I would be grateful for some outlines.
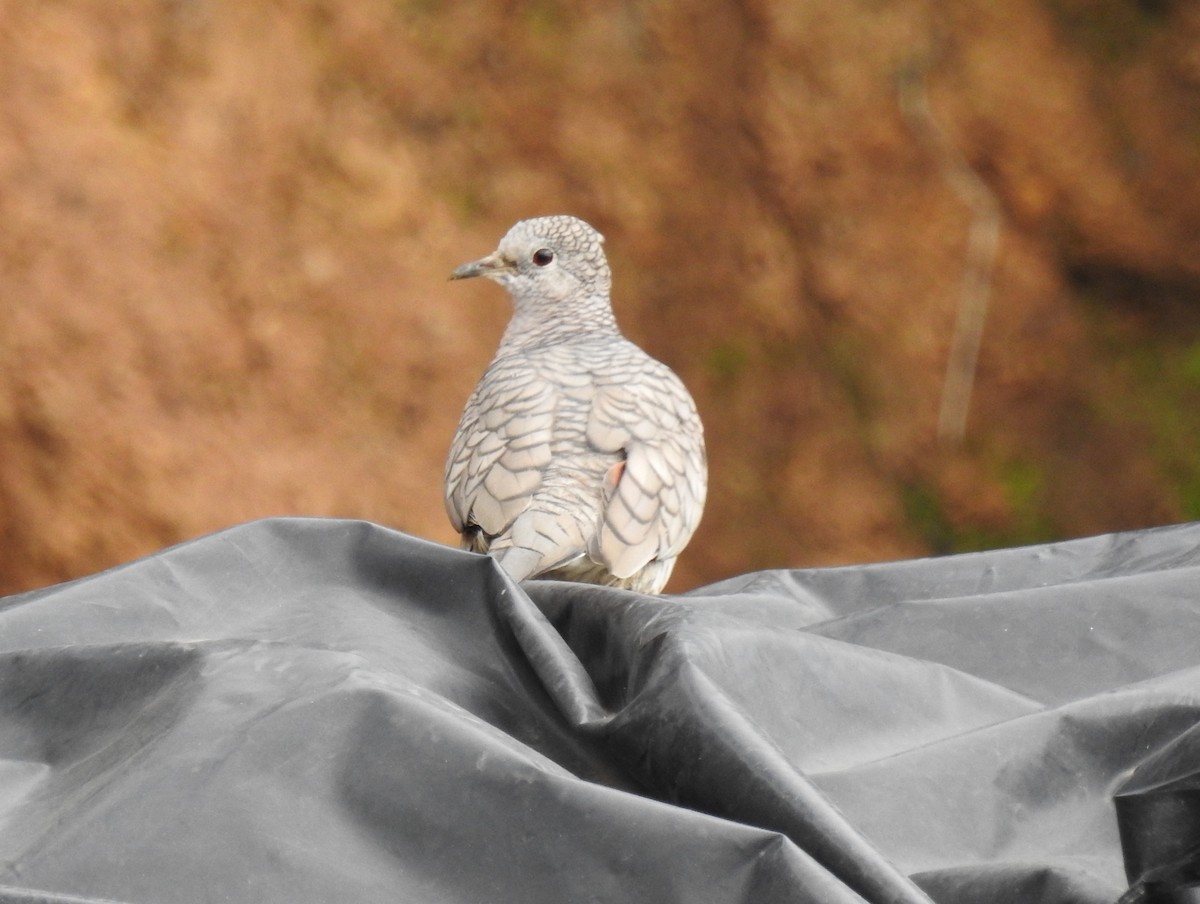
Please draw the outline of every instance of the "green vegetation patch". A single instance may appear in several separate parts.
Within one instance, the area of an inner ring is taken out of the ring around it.
[[[1060,535],[1047,506],[1044,470],[1030,461],[1010,460],[998,464],[993,478],[1003,490],[1009,512],[1003,523],[984,523],[972,518],[969,513],[952,514],[937,487],[921,479],[900,484],[901,503],[908,523],[934,554],[943,555],[1021,546],[1048,542]]]

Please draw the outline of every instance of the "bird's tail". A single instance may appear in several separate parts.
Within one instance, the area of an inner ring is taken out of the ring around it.
[[[503,549],[490,551],[492,555],[513,580],[519,583],[542,572],[543,555],[535,550],[524,547],[509,546]]]

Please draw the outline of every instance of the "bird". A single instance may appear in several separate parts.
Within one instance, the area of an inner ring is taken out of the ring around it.
[[[660,593],[701,518],[707,491],[707,464],[703,430],[695,402],[677,375],[620,333],[611,305],[611,271],[603,250],[604,236],[589,224],[573,216],[559,215],[520,220],[505,234],[494,253],[456,268],[449,279],[488,278],[505,289],[512,300],[512,315],[495,354],[465,406],[446,461],[444,495],[447,514],[465,549],[491,555],[514,580],[553,579],[598,584],[650,594]]]

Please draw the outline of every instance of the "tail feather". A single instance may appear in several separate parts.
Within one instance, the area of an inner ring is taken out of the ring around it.
[[[535,576],[541,572],[543,557],[539,552],[528,548],[511,546],[500,550],[496,550],[491,553],[504,570],[518,583]]]

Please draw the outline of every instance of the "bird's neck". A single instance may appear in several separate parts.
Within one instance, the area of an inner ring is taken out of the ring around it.
[[[533,346],[559,343],[604,336],[619,336],[620,332],[615,320],[609,300],[606,296],[579,295],[558,300],[534,299],[513,297],[514,312],[500,344],[500,353],[515,351]]]

